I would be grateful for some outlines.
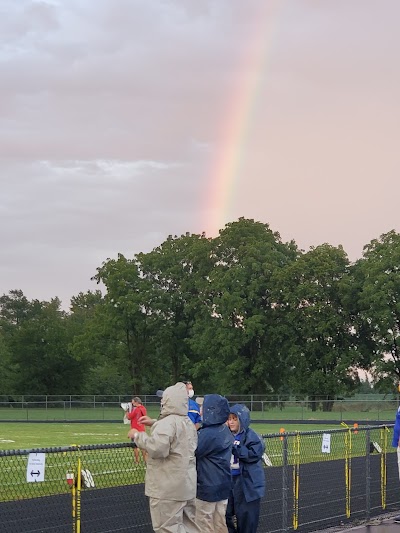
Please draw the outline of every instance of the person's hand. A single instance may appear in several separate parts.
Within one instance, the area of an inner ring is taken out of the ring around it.
[[[142,424],[146,426],[151,426],[157,421],[153,419],[146,415],[147,416],[143,416],[138,419],[138,423]]]
[[[138,431],[134,429],[131,429],[128,433],[128,438],[135,439],[136,439],[137,435],[138,435]]]

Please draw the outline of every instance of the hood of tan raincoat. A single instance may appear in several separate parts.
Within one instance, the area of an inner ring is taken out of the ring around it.
[[[188,398],[186,386],[184,383],[179,382],[174,385],[169,387],[164,390],[161,401],[161,409],[160,418],[163,418],[167,416],[172,414],[184,416],[187,416],[188,410]]]

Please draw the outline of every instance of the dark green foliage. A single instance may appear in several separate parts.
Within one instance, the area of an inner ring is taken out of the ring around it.
[[[273,275],[296,259],[296,247],[292,244],[282,244],[279,234],[271,232],[268,225],[244,219],[227,225],[213,242],[211,252],[212,264],[205,292],[206,311],[201,321],[196,321],[192,344],[202,355],[202,360],[196,367],[198,378],[206,379],[208,386],[217,391],[244,393],[263,393],[277,391],[284,381],[283,366],[276,356],[279,349],[276,338],[273,333],[275,312],[272,296],[274,287]],[[213,371],[210,375],[210,367]]]
[[[377,389],[383,392],[391,391],[400,382],[400,237],[398,233],[392,231],[372,241],[364,247],[363,257],[354,264],[352,271],[353,277],[357,290],[353,291],[352,298],[364,362],[369,356]]]
[[[9,296],[4,295],[0,301],[0,320],[1,330],[6,356],[10,361],[12,366],[8,375],[10,389],[10,393],[25,394],[60,394],[69,389],[71,394],[79,392],[80,388],[79,378],[81,373],[79,364],[73,357],[68,348],[68,334],[65,314],[60,309],[60,301],[56,298],[50,302],[28,301],[23,295],[21,291],[11,291]]]
[[[349,393],[358,383],[358,374],[354,369],[358,364],[352,331],[352,318],[343,301],[341,286],[342,280],[347,276],[349,265],[346,254],[341,247],[337,248],[324,244],[302,255],[287,268],[281,271],[276,281],[280,288],[276,306],[282,310],[281,316],[288,326],[286,341],[286,352],[291,365],[289,379],[292,390],[297,393],[313,396],[313,402],[323,397],[334,399],[335,395]]]
[[[93,279],[106,287],[105,296],[99,291],[81,293],[71,299],[69,312],[62,311],[57,297],[49,302],[29,301],[20,290],[14,290],[0,297],[0,389],[3,394],[132,394],[150,393],[180,379],[193,379],[197,392],[307,395],[316,409],[321,398],[331,398],[361,390],[358,369],[366,369],[374,378],[375,390],[392,391],[400,379],[400,235],[392,231],[366,245],[362,258],[351,265],[343,248],[324,244],[305,252],[299,250],[294,242],[285,243],[267,224],[243,218],[226,225],[214,239],[192,234],[170,237],[151,252],[128,259],[122,255],[104,262]]]

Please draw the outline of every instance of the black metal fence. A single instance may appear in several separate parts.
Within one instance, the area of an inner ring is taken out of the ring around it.
[[[400,486],[397,465],[397,455],[391,447],[391,426],[371,426],[367,427],[263,435],[266,445],[265,462],[266,494],[262,501],[258,532],[314,531],[362,521],[383,513],[395,512],[400,506]],[[144,494],[145,463],[136,463],[131,443],[28,450],[0,450],[0,533],[99,533],[124,532],[148,533],[152,531],[147,499]]]

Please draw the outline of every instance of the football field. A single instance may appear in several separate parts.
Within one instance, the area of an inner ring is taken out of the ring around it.
[[[108,423],[104,422],[92,423],[48,423],[12,422],[6,423],[2,422],[0,426],[0,449],[28,449],[79,445],[125,443],[129,442],[127,436],[130,426],[122,423]],[[298,431],[302,432],[307,431],[341,428],[340,424],[333,422],[327,425],[317,424],[303,424],[289,423],[285,421],[280,424],[268,424],[256,423],[251,426],[259,434],[278,433],[282,426],[286,432]]]
[[[130,426],[122,423],[32,423],[26,422],[14,423],[15,422],[6,423],[2,422],[0,426],[0,449],[26,449],[91,444],[107,444],[114,443],[129,442],[127,436]]]

